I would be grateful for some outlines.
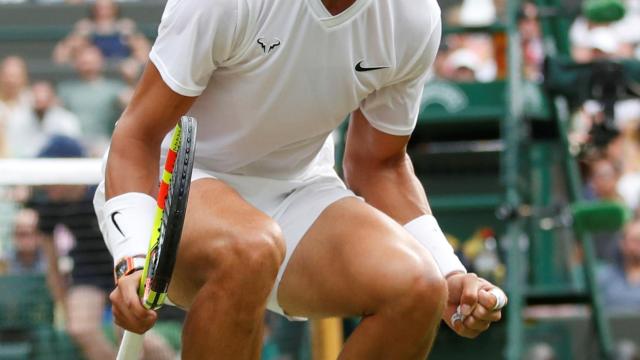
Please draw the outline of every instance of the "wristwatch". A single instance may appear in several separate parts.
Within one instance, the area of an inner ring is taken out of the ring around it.
[[[135,272],[144,268],[146,257],[145,255],[135,255],[137,256],[125,257],[118,261],[114,268],[114,279],[117,286],[117,284],[119,279],[124,276],[129,275]]]

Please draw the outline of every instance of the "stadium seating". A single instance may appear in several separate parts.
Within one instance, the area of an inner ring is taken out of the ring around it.
[[[26,58],[32,78],[55,81],[74,77],[74,70],[68,66],[56,66],[51,60],[52,53],[56,43],[70,33],[75,23],[89,14],[89,4],[76,5],[58,4],[41,5],[37,4],[2,5],[0,13],[0,58],[13,54],[19,54]],[[157,1],[146,1],[144,2],[128,2],[120,4],[122,16],[135,19],[139,29],[148,37],[154,39],[157,33],[157,27],[165,2]],[[107,64],[108,74],[115,74],[116,68],[111,64]]]

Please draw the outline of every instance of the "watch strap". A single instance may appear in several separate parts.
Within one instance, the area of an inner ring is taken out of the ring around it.
[[[123,258],[118,261],[114,269],[114,278],[116,285],[121,277],[129,275],[135,272],[144,268],[146,260],[146,255],[136,255],[134,256],[128,256]]]

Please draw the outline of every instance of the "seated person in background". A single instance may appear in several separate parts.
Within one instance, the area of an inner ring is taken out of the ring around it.
[[[453,34],[445,37],[443,41],[449,50],[446,55],[442,54],[438,56],[445,56],[439,75],[450,80],[462,82],[487,82],[496,81],[498,70],[494,54],[494,46],[492,38],[483,34]]]
[[[34,287],[21,288],[9,293],[4,292],[8,285],[15,286],[27,282],[44,286],[42,279],[48,273],[46,252],[43,248],[42,235],[37,228],[38,214],[32,209],[23,208],[17,211],[16,215],[11,217],[11,230],[6,240],[12,242],[12,248],[7,257],[0,259],[0,277],[5,276],[13,277],[7,283],[3,284],[0,294],[0,316],[9,313],[15,318],[20,319],[27,315],[28,307],[16,307],[17,302],[22,304],[26,301],[40,301],[49,302],[49,297],[39,297],[44,294],[32,294],[28,290],[33,291]],[[28,328],[17,326],[3,326],[0,330],[0,348],[7,342],[26,342],[32,340],[34,335]],[[5,356],[0,355],[0,359],[6,359],[7,352],[2,352]],[[36,312],[40,315],[45,315],[41,310]],[[6,239],[0,236],[0,242]]]
[[[94,47],[87,47],[80,51],[75,61],[75,66],[79,79],[65,81],[59,84],[58,89],[59,96],[66,107],[78,116],[81,125],[83,137],[91,147],[88,151],[93,155],[103,153],[110,138],[116,121],[122,110],[119,97],[126,89],[125,85],[119,80],[108,79],[103,76],[104,68],[104,60],[100,51]]]
[[[148,40],[136,30],[135,22],[129,19],[119,17],[118,4],[111,0],[97,0],[92,7],[90,16],[76,23],[74,31],[54,49],[54,60],[58,63],[65,63],[72,62],[74,54],[78,52],[78,48],[91,43],[100,50],[105,58],[118,60],[131,57],[142,63],[146,62],[150,46]]]
[[[587,37],[581,46],[580,55],[574,55],[574,60],[578,62],[596,62],[617,61],[621,59],[620,50],[624,45],[614,30],[609,27],[600,26],[590,30]],[[592,99],[584,102],[573,117],[572,124],[571,142],[578,146],[583,145],[594,140],[591,131],[593,127],[606,121],[603,105],[598,101]],[[636,98],[627,98],[625,99],[617,99],[614,106],[614,112],[610,121],[613,121],[612,126],[616,131],[623,133],[630,131],[640,122],[640,100]]]
[[[72,32],[56,45],[53,51],[52,58],[54,63],[61,65],[73,64],[79,52],[83,49],[92,45],[90,41],[87,37],[76,32]]]
[[[43,235],[38,228],[39,224],[39,215],[34,209],[24,208],[18,211],[14,217],[13,230],[13,251],[7,262],[7,275],[46,274],[48,286],[50,290],[52,298],[57,301],[62,300],[62,286],[61,279],[57,274],[57,260],[55,256],[54,244],[49,242],[45,242]]]
[[[617,185],[621,175],[621,170],[618,165],[606,156],[598,156],[589,161],[588,162],[588,182],[584,191],[585,200],[622,201],[621,197],[617,190]]]
[[[618,163],[603,154],[587,161],[588,170],[587,179],[587,183],[584,188],[584,196],[585,200],[594,201],[606,201],[623,202],[622,198],[618,192],[618,183],[621,176],[621,169]],[[593,234],[593,240],[598,258],[607,261],[615,261],[618,251],[618,244],[622,236],[621,230],[613,232],[604,232]]]
[[[622,160],[624,165],[623,175],[618,183],[618,191],[621,195],[629,207],[636,212],[640,211],[640,125],[636,124],[634,126],[624,130],[622,136],[623,140],[618,155]]]
[[[33,84],[32,89],[33,100],[32,113],[34,119],[44,132],[52,135],[55,134],[64,135],[72,137],[80,137],[81,133],[79,120],[74,114],[60,106],[56,93],[51,83],[46,81],[39,81]]]
[[[593,53],[592,49],[594,40],[602,34],[606,32],[608,37],[612,38],[611,45],[606,46],[612,49],[611,54],[616,57],[621,58],[632,58],[634,55],[635,47],[640,41],[640,32],[637,31],[638,15],[633,11],[627,11],[626,16],[618,21],[613,21],[605,22],[594,19],[588,19],[586,15],[578,17],[571,26],[569,34],[571,45],[571,53],[575,61],[580,62],[587,62],[594,61]]]
[[[8,144],[9,138],[7,134],[7,129],[9,122],[14,122],[14,119],[24,117],[28,111],[30,102],[30,94],[28,88],[29,83],[27,66],[25,62],[21,57],[15,56],[8,56],[0,61],[0,157],[12,157],[12,150]]]
[[[606,309],[612,313],[631,312],[636,313],[640,312],[640,221],[636,220],[625,228],[624,235],[619,247],[619,261],[602,268],[598,275],[598,283],[603,296]]]
[[[56,135],[63,135],[71,137],[79,138],[81,134],[80,124],[78,119],[74,114],[60,106],[53,86],[49,82],[43,81],[38,81],[31,86],[32,104],[29,111],[19,118],[15,118],[7,124],[7,142],[9,147],[12,151],[13,156],[20,157],[35,157],[50,137]]]
[[[47,265],[42,249],[42,235],[38,229],[38,213],[32,209],[22,209],[15,215],[13,230],[13,250],[7,262],[7,274],[13,275],[32,274],[45,274]]]
[[[543,80],[542,75],[542,68],[545,56],[545,52],[542,37],[542,32],[539,20],[539,13],[536,5],[531,2],[525,2],[522,6],[521,16],[518,23],[523,53],[523,58],[524,76],[526,80],[540,82]]]
[[[449,79],[456,82],[476,82],[477,80],[476,74],[480,65],[480,59],[473,51],[463,48],[456,50],[448,56],[447,60],[446,60],[451,69]]]
[[[54,230],[63,224],[75,238],[75,245],[69,253],[74,265],[71,274],[71,284],[65,292],[66,328],[70,335],[81,349],[87,359],[114,359],[116,354],[116,349],[103,332],[103,314],[108,305],[107,294],[113,287],[113,261],[102,239],[93,210],[93,200],[94,187],[83,185],[49,185],[44,188],[42,193],[35,193],[30,203],[40,215],[39,228],[45,235],[45,242],[53,243]],[[54,136],[38,156],[44,158],[79,158],[86,154],[79,141],[63,136]],[[166,342],[157,336],[145,336],[145,348],[150,359],[175,359],[175,354]]]
[[[580,36],[576,37],[571,36],[572,48],[572,56],[577,63],[584,63],[607,59],[627,58],[630,57],[629,50],[629,44],[624,42],[621,37],[613,26],[603,25],[598,25],[585,30],[584,34],[580,34]]]
[[[9,56],[4,58],[0,64],[0,111],[6,111],[11,112],[21,107],[25,107],[29,104],[30,96],[28,87],[29,83],[28,69],[24,59],[18,56]]]

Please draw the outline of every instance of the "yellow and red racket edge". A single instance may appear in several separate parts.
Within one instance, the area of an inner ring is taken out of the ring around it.
[[[177,252],[178,245],[184,219],[195,152],[195,139],[197,128],[197,121],[191,117],[183,116],[174,129],[162,174],[157,199],[157,204],[153,227],[145,264],[140,285],[139,294],[143,300],[144,306],[150,309],[157,309],[164,303]]]

